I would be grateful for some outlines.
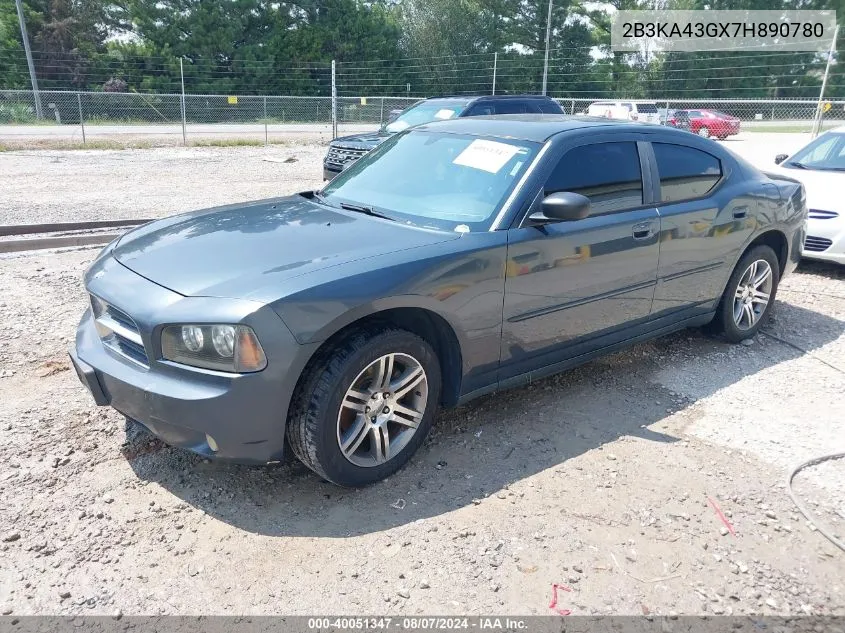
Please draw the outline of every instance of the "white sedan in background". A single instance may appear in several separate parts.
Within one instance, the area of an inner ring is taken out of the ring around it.
[[[780,154],[774,160],[779,166],[777,170],[802,182],[807,192],[807,204],[809,211],[808,229],[802,253],[807,258],[830,261],[845,265],[845,127],[840,127],[821,135],[791,156]]]

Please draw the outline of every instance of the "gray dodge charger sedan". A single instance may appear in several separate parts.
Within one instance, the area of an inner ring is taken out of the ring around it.
[[[495,390],[518,386],[643,340],[688,327],[705,325],[733,343],[755,335],[772,309],[779,281],[798,263],[807,215],[804,189],[797,181],[767,176],[713,142],[672,128],[583,117],[527,115],[457,119],[425,125],[391,137],[320,191],[193,212],[153,222],[127,234],[104,249],[84,276],[91,303],[82,318],[71,355],[78,374],[99,405],[109,405],[169,443],[204,455],[252,463],[280,462],[286,440],[300,460],[321,476],[340,485],[361,486],[394,473],[422,444],[438,410]]]

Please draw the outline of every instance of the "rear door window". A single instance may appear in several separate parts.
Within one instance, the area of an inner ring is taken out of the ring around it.
[[[545,195],[563,191],[578,193],[589,198],[591,202],[591,215],[601,215],[635,208],[643,205],[643,187],[639,156],[635,142],[613,142],[580,146],[569,150],[561,159],[545,185]]]
[[[496,114],[495,113],[492,105],[488,103],[482,103],[471,106],[471,107],[464,116],[484,116]]]
[[[690,147],[665,143],[652,143],[660,179],[661,202],[676,202],[703,197],[715,187],[722,177],[721,161],[716,157],[706,152]]]
[[[494,106],[495,114],[521,114],[529,112],[525,102],[516,100],[504,100],[500,101],[495,101]]]

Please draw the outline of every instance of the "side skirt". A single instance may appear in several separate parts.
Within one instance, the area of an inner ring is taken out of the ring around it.
[[[616,343],[595,349],[589,352],[524,373],[473,391],[462,396],[457,403],[458,407],[478,397],[499,391],[524,386],[545,377],[559,373],[608,354],[623,350],[635,344],[667,335],[680,330],[704,325],[710,322],[715,316],[715,311],[677,321]]]

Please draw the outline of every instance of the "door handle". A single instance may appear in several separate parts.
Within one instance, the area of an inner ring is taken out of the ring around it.
[[[733,217],[736,219],[743,219],[747,216],[748,208],[747,206],[742,206],[740,207],[736,207],[733,212]]]
[[[632,235],[635,240],[645,240],[650,238],[655,235],[654,222],[643,222],[634,225],[632,228]]]

